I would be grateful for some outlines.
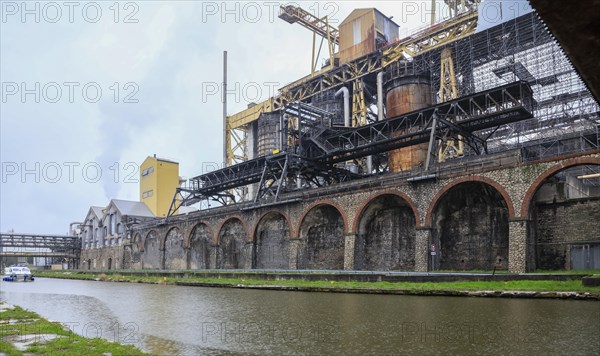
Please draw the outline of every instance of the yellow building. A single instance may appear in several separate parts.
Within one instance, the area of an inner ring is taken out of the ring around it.
[[[155,216],[160,217],[166,217],[169,211],[170,206],[176,190],[179,185],[179,166],[178,162],[168,160],[159,158],[155,155],[146,158],[140,168],[140,201],[146,204]]]

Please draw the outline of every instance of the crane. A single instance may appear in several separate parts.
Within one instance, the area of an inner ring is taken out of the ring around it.
[[[320,18],[301,8],[301,7],[290,5],[281,5],[279,17],[280,18],[291,24],[297,23],[313,32],[313,42],[311,66],[311,74],[315,73],[317,64],[316,61],[318,60],[323,43],[323,40],[327,40],[329,55],[329,65],[333,67],[334,61],[335,46],[339,45],[339,30],[329,24],[329,21],[327,16]],[[322,37],[318,52],[316,54],[316,36],[318,35]]]

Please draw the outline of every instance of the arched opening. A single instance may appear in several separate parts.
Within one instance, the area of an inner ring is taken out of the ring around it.
[[[251,253],[247,253],[246,235],[243,223],[236,217],[225,222],[221,227],[218,237],[217,262],[217,269],[245,269],[247,256],[251,256]]]
[[[129,268],[136,269],[142,268],[141,267],[142,256],[141,247],[142,240],[140,234],[135,234],[131,244],[131,249],[130,264]]]
[[[434,270],[483,270],[508,269],[508,242],[509,228],[508,224],[509,212],[507,203],[500,192],[489,184],[477,181],[470,181],[454,185],[440,197],[435,204],[432,217],[432,244],[436,245],[436,255],[429,258]]]
[[[289,269],[289,246],[290,234],[288,222],[284,216],[277,212],[271,212],[262,217],[257,225],[254,237],[255,251],[255,259],[254,266],[258,269]]]
[[[107,269],[110,270],[112,269],[112,258],[108,258],[107,265]]]
[[[160,269],[162,266],[162,254],[159,249],[160,245],[158,234],[153,230],[147,234],[144,242],[143,265],[143,269]]]
[[[210,269],[210,252],[212,236],[210,230],[206,224],[201,223],[195,226],[191,232],[189,257],[190,265],[189,264],[190,269]]]
[[[334,206],[328,205],[321,205],[313,208],[305,215],[301,223],[300,232],[299,236],[301,241],[298,253],[298,269],[322,269],[339,270],[344,268],[344,220],[340,212]]]
[[[123,269],[137,269],[141,268],[141,252],[140,245],[141,237],[139,233],[136,233],[132,239],[126,239],[131,243],[126,243],[123,247]]]
[[[529,204],[529,216],[531,220],[529,235],[530,247],[528,257],[530,268],[543,270],[588,269],[600,269],[600,235],[598,226],[600,219],[600,165],[579,165],[556,172],[540,182]]]
[[[360,214],[357,229],[357,236],[355,244],[355,270],[377,270],[381,271],[394,270],[414,270],[415,258],[415,240],[416,232],[415,228],[416,220],[414,212],[406,201],[398,195],[386,194],[377,197],[370,201]]]
[[[164,268],[168,270],[173,270],[186,269],[187,265],[187,259],[186,252],[183,246],[183,236],[179,228],[175,227],[168,231],[165,241],[165,247],[163,257],[164,258],[163,263]]]

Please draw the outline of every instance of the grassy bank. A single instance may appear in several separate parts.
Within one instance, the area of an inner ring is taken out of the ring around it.
[[[132,345],[124,345],[98,338],[85,338],[74,333],[60,323],[48,321],[37,314],[23,309],[17,306],[12,307],[0,301],[0,352],[8,356],[19,355],[100,355],[106,354],[117,355],[145,355]]]
[[[295,280],[267,280],[253,279],[251,275],[246,278],[183,278],[163,277],[125,276],[117,274],[87,274],[73,272],[51,271],[39,271],[36,276],[43,277],[109,281],[166,284],[176,284],[177,282],[196,283],[210,285],[239,286],[276,286],[291,287],[339,289],[369,289],[392,290],[423,291],[439,291],[443,290],[454,291],[527,291],[556,292],[587,292],[600,295],[600,287],[589,287],[583,286],[580,280],[553,281],[549,280],[484,281],[434,282],[368,282],[346,281],[329,281],[323,280],[317,281]]]

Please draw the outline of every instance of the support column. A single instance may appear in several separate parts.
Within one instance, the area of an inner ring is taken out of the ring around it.
[[[509,263],[509,272],[516,273],[523,273],[527,272],[527,233],[529,224],[529,220],[516,218],[509,220],[509,249],[508,253]]]
[[[289,269],[292,270],[297,270],[298,268],[298,253],[299,251],[300,239],[295,238],[297,239],[292,239],[290,240],[289,251]]]
[[[426,227],[416,229],[415,246],[415,271],[420,272],[425,272],[429,271],[429,246],[431,239],[431,228]]]
[[[244,269],[253,269],[254,251],[254,243],[251,241],[247,241],[242,252],[243,253],[243,257],[244,265],[241,267]]]
[[[212,269],[217,269],[217,249],[220,247],[217,245],[213,246],[211,246],[209,257],[209,268]]]
[[[344,236],[344,270],[353,270],[354,268],[355,248],[355,244],[356,236],[353,232]]]

